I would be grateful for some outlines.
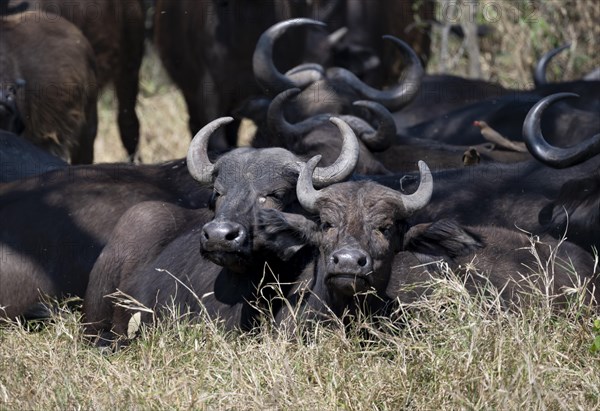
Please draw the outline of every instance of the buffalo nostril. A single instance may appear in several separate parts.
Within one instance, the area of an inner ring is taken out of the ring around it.
[[[203,234],[205,239],[207,240],[209,239],[209,235],[207,231],[204,231]]]
[[[239,237],[240,233],[239,229],[235,230],[234,230],[226,234],[225,239],[228,241],[232,241]]]
[[[334,264],[338,264],[339,262],[339,260],[337,256],[333,256],[333,262]]]
[[[358,265],[362,267],[366,266],[367,262],[367,261],[366,257],[363,256],[358,259]]]

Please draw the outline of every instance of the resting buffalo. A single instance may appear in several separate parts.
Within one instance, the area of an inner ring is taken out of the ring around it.
[[[551,142],[558,145],[568,145],[580,141],[582,137],[597,132],[600,128],[600,98],[600,82],[586,81],[549,84],[532,91],[515,92],[473,103],[407,127],[403,121],[402,110],[395,117],[399,134],[403,136],[431,139],[446,143],[468,145],[479,144],[484,142],[479,130],[473,126],[473,121],[484,121],[508,139],[522,141],[521,130],[524,119],[535,103],[545,96],[561,92],[573,92],[583,95],[581,99],[573,104],[560,104],[551,109],[552,115],[545,119],[542,125],[544,132],[548,135]]]
[[[299,215],[282,213],[275,210],[261,210],[260,216],[265,237],[275,236],[274,247],[285,238],[299,246],[310,246],[314,248],[314,265],[306,268],[296,293],[297,298],[306,293],[308,308],[322,314],[333,313],[340,316],[348,311],[352,314],[358,308],[379,309],[396,297],[407,303],[425,290],[416,288],[441,269],[434,262],[443,261],[460,276],[464,276],[469,286],[489,282],[499,290],[505,302],[515,302],[525,297],[519,291],[531,291],[531,287],[545,289],[543,271],[547,261],[551,260],[551,248],[546,244],[535,244],[541,266],[537,264],[537,256],[522,248],[531,245],[524,235],[504,229],[492,227],[463,227],[453,221],[445,220],[415,226],[409,229],[406,219],[411,213],[426,207],[433,190],[432,178],[426,165],[420,162],[421,182],[416,192],[410,195],[404,195],[369,181],[338,183],[317,191],[310,181],[312,172],[318,161],[317,157],[307,163],[301,172],[297,187],[298,200],[309,213],[318,215],[319,224]],[[592,278],[593,260],[590,255],[572,244],[564,243],[558,248],[553,269],[554,277],[549,286],[551,295],[565,291],[564,288],[587,281],[591,291],[596,284],[596,299],[600,298],[597,278]],[[557,248],[557,241],[551,240],[550,245]],[[577,274],[573,274],[569,264],[573,264]],[[476,275],[473,265],[484,275]]]
[[[378,124],[376,131],[360,116],[365,113],[356,112],[357,116],[342,116],[353,128],[359,137],[360,143],[359,161],[355,173],[369,175],[385,174],[412,170],[421,157],[435,170],[460,167],[470,165],[466,160],[466,156],[475,155],[477,163],[500,162],[517,162],[531,159],[530,153],[498,149],[491,142],[474,146],[461,146],[442,143],[425,139],[407,138],[396,135],[396,126],[391,113],[384,107],[377,103],[368,101],[357,101],[352,104],[357,109],[365,109],[370,113],[369,120]],[[323,154],[323,164],[329,164],[339,150],[341,140],[331,133],[326,122],[330,115],[323,114],[314,116],[295,124],[289,123],[285,117],[283,106],[290,98],[299,93],[299,89],[291,89],[281,93],[273,99],[268,109],[267,122],[273,145],[282,145],[294,152],[309,156]]]
[[[92,332],[103,334],[113,326],[115,331],[120,334],[126,331],[131,311],[117,307],[113,310],[112,303],[103,298],[118,289],[150,308],[160,310],[172,302],[183,311],[189,310],[199,312],[201,305],[193,296],[200,296],[210,317],[225,319],[227,327],[247,329],[255,324],[257,312],[251,303],[262,283],[271,283],[278,279],[284,283],[294,279],[298,263],[289,259],[288,250],[268,251],[255,239],[256,215],[261,208],[272,208],[285,211],[299,210],[295,195],[295,185],[303,160],[286,150],[279,148],[260,149],[238,148],[220,157],[213,163],[207,157],[208,140],[219,128],[232,121],[232,118],[222,118],[212,122],[200,131],[191,144],[188,156],[188,167],[191,174],[200,184],[214,187],[210,208],[215,211],[212,220],[203,212],[190,212],[179,207],[148,203],[140,204],[123,216],[105,250],[93,269],[84,308]],[[348,178],[356,164],[358,153],[356,138],[349,127],[338,119],[332,120],[343,134],[345,142],[338,160],[330,166],[319,169],[314,178],[315,185],[325,185]],[[173,277],[154,268],[167,269]],[[150,319],[149,314],[142,314],[143,322]],[[139,226],[140,230],[131,230],[131,226]]]
[[[283,92],[274,98],[269,106],[267,117],[268,132],[272,145],[284,147],[302,156],[309,157],[319,154],[323,156],[323,165],[329,165],[335,160],[342,144],[342,140],[332,130],[332,126],[329,122],[330,114],[322,114],[311,117],[299,123],[291,124],[285,118],[283,106],[291,98],[300,93],[300,89],[292,89]],[[361,117],[349,115],[340,116],[351,126],[359,138],[359,157],[355,172],[361,174],[385,174],[389,171],[374,158],[371,152],[384,149],[395,139],[395,126],[391,117],[386,109],[378,103],[358,100],[353,103],[353,107],[365,110],[374,117],[379,124],[376,130]]]
[[[309,116],[321,113],[343,114],[354,101],[364,99],[377,102],[392,110],[397,110],[410,102],[418,90],[423,73],[421,62],[412,49],[407,44],[395,37],[387,35],[383,37],[393,44],[401,54],[406,65],[402,82],[382,91],[371,87],[359,79],[352,72],[340,67],[333,67],[325,70],[320,65],[306,64],[295,67],[284,74],[279,71],[273,61],[273,49],[277,39],[286,33],[291,27],[314,26],[323,25],[319,21],[307,19],[292,19],[275,24],[262,34],[257,44],[253,59],[253,67],[256,80],[267,95],[274,96],[290,88],[298,87],[302,90],[287,110],[288,117],[293,121],[301,120]]]
[[[519,89],[507,89],[497,84],[489,82],[444,75],[432,75],[424,76],[418,92],[413,100],[401,110],[394,113],[394,117],[401,135],[432,139],[457,144],[478,144],[482,142],[478,130],[470,126],[476,120],[484,120],[504,135],[511,139],[521,140],[520,129],[527,112],[541,98],[558,92],[571,92],[582,93],[583,98],[575,104],[553,109],[554,114],[544,121],[544,129],[556,144],[567,143],[559,139],[569,130],[584,135],[600,130],[600,99],[598,99],[598,82],[578,81],[548,84],[545,78],[546,67],[551,57],[564,48],[559,48],[550,52],[541,59],[536,68],[534,77],[536,85],[534,89],[523,88]]]
[[[595,155],[583,163],[574,165],[562,170],[549,167],[535,160],[511,164],[483,164],[477,167],[461,169],[441,170],[433,173],[436,184],[430,204],[413,217],[412,223],[425,223],[444,218],[456,218],[461,224],[472,225],[488,224],[512,229],[516,227],[538,235],[550,231],[558,234],[559,229],[567,227],[559,218],[553,223],[553,205],[562,190],[572,197],[573,193],[569,187],[578,187],[595,174],[600,166],[600,156]],[[589,221],[572,232],[570,225],[566,233],[567,237],[587,249],[591,246],[599,246],[595,237],[594,212],[582,221]],[[414,174],[368,177],[392,188],[411,191],[418,181],[418,176]],[[594,196],[593,191],[583,191],[570,199],[573,209],[588,203]],[[536,104],[532,111],[533,115],[529,118],[523,134],[539,128],[541,111]],[[577,147],[587,147],[594,146],[595,138],[576,147],[571,153],[578,151]],[[545,107],[544,101],[539,104]],[[566,234],[562,230],[559,235]]]
[[[577,243],[585,247],[593,246],[597,249],[600,245],[600,171],[597,169],[592,171],[586,176],[581,177],[565,182],[560,189],[554,200],[547,205],[540,211],[539,220],[542,225],[550,228],[554,236],[559,237],[567,232],[569,240]],[[530,151],[538,160],[554,168],[562,168],[571,167],[595,157],[600,157],[600,133],[574,146],[567,148],[560,148],[552,146],[545,141],[540,126],[542,115],[548,106],[558,100],[577,96],[570,93],[563,93],[549,96],[543,99],[531,110],[524,124],[523,135]]]
[[[70,159],[72,163],[91,163],[93,159],[93,142],[96,134],[97,120],[96,100],[97,96],[96,71],[93,51],[86,39],[76,27],[62,18],[42,19],[33,11],[0,17],[0,82],[3,92],[1,105],[12,110],[22,124],[22,135],[38,146],[64,159]]]
[[[30,20],[54,20],[56,15],[68,20],[80,29],[92,47],[96,60],[98,89],[102,89],[113,83],[118,103],[118,124],[122,142],[131,159],[136,151],[139,139],[139,122],[135,110],[138,92],[139,72],[144,52],[144,24],[145,18],[142,0],[28,0],[30,10],[37,15]]]
[[[206,207],[211,191],[203,190],[188,173],[184,159],[156,165],[138,166],[119,164],[66,167],[27,179],[0,185],[0,219],[2,223],[0,234],[0,303],[3,308],[2,316],[10,318],[34,315],[42,293],[57,298],[68,295],[83,297],[87,287],[89,274],[120,216],[137,203],[151,200],[178,205],[185,208]]]

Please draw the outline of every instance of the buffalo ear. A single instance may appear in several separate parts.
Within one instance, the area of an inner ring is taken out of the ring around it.
[[[461,226],[457,221],[449,219],[443,219],[433,223],[420,224],[413,227],[407,232],[404,242],[404,250],[438,257],[455,258],[461,256],[467,255],[485,246],[483,239],[478,235]]]
[[[545,226],[551,223],[553,219],[554,207],[554,203],[550,203],[542,208],[538,215],[538,220],[540,224],[540,225]]]
[[[255,240],[259,244],[271,251],[276,253],[282,261],[288,261],[299,251],[304,247],[308,245],[316,245],[318,233],[318,228],[317,224],[301,215],[281,212],[274,209],[261,209],[258,213],[258,227],[255,233]]]

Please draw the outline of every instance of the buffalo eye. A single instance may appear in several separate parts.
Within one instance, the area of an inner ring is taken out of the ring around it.
[[[258,203],[261,205],[264,205],[266,203],[267,199],[266,197],[262,196],[261,195],[258,199]]]
[[[286,191],[282,190],[277,190],[279,191],[275,191],[267,195],[267,197],[274,199],[281,202],[284,198],[286,194]]]
[[[392,227],[391,225],[384,225],[386,226],[381,226],[377,228],[377,232],[378,231],[384,235],[387,236],[391,233]]]
[[[210,210],[214,211],[216,204],[217,199],[221,196],[221,193],[220,193],[215,189],[212,194],[210,198],[209,203],[208,205]]]

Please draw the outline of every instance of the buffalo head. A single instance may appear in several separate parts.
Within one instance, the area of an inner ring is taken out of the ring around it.
[[[304,161],[285,149],[277,148],[258,149],[246,148],[238,148],[222,156],[212,164],[207,155],[207,146],[209,138],[219,127],[230,122],[232,118],[221,118],[204,127],[194,138],[191,144],[187,158],[188,168],[192,176],[201,183],[212,186],[214,190],[211,206],[215,213],[214,219],[202,227],[201,238],[201,252],[211,261],[236,271],[242,271],[256,260],[261,260],[260,247],[253,239],[256,216],[258,210],[266,208],[289,210],[297,206],[295,187],[299,173]],[[353,173],[358,157],[358,142],[350,127],[339,119],[330,119],[342,133],[344,142],[340,155],[332,165],[318,169],[312,180],[316,186],[323,186],[344,180]]]
[[[382,38],[392,42],[398,49],[406,63],[406,67],[402,83],[385,90],[377,90],[363,82],[347,69],[339,67],[332,67],[325,71],[319,64],[304,64],[296,67],[283,74],[279,72],[273,63],[272,51],[276,40],[291,27],[306,26],[323,26],[323,23],[308,19],[294,19],[278,23],[266,31],[260,38],[256,47],[253,59],[253,68],[256,79],[266,93],[270,95],[275,95],[285,90],[296,87],[303,89],[305,94],[298,102],[298,110],[304,111],[303,115],[311,115],[317,112],[341,112],[343,108],[360,99],[375,101],[394,111],[408,104],[416,95],[420,87],[424,72],[419,58],[409,45],[395,37],[387,35]],[[319,104],[315,105],[315,97],[319,97]]]
[[[316,156],[303,167],[298,180],[297,191],[298,200],[305,210],[318,215],[317,223],[301,216],[283,213],[273,210],[264,210],[260,213],[261,223],[266,232],[288,232],[290,238],[300,243],[304,242],[310,244],[316,249],[316,277],[312,286],[313,292],[324,297],[329,306],[337,313],[350,305],[356,294],[374,290],[380,295],[384,294],[390,277],[394,258],[403,246],[404,236],[408,228],[406,220],[411,214],[425,206],[431,197],[433,185],[431,175],[425,162],[419,162],[421,182],[416,192],[410,195],[405,195],[370,181],[357,181],[335,184],[317,191],[310,180],[320,156]]]

